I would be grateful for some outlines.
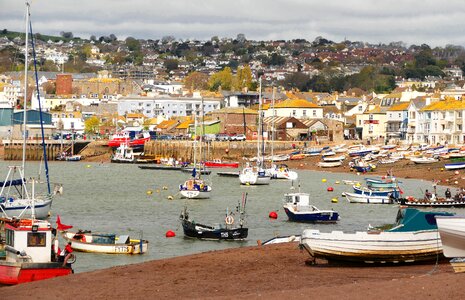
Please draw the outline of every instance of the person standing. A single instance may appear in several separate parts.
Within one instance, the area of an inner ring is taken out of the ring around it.
[[[64,253],[63,267],[67,265],[67,261],[71,258],[73,250],[71,246],[71,242],[67,242],[69,243],[65,246]]]
[[[447,188],[445,192],[445,195],[446,199],[451,199],[451,192],[449,188]]]

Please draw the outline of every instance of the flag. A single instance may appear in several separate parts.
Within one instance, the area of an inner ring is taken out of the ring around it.
[[[69,229],[73,227],[74,226],[68,225],[66,225],[61,223],[61,219],[59,215],[57,215],[57,221],[56,219],[57,229],[59,231],[64,231]]]

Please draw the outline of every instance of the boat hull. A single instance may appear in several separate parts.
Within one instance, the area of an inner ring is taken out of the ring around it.
[[[188,190],[182,190],[180,191],[181,197],[191,199],[205,199],[210,198],[210,191],[189,190]]]
[[[344,193],[344,194],[347,200],[351,203],[355,203],[376,204],[391,204],[394,202],[393,199],[388,196],[378,196],[362,194],[348,193]]]
[[[141,240],[130,240],[129,244],[111,244],[91,243],[87,243],[77,239],[73,238],[76,234],[71,232],[63,232],[62,236],[66,241],[71,242],[71,246],[74,250],[82,252],[96,253],[115,254],[141,254],[147,252],[148,248],[148,242],[145,240],[139,241]],[[90,236],[86,239],[90,241]],[[84,233],[83,236],[87,236]]]
[[[320,223],[333,223],[337,222],[339,218],[339,214],[337,212],[333,211],[304,212],[294,211],[288,207],[284,207],[285,212],[287,215],[290,221],[299,222]]]
[[[441,239],[443,246],[444,255],[447,257],[465,257],[465,216],[437,216],[436,218],[438,229]]]
[[[0,284],[8,285],[12,285],[41,280],[62,276],[65,276],[73,273],[72,268],[67,266],[63,267],[61,262],[39,263],[16,263],[0,262]]]
[[[205,164],[206,167],[219,168],[237,168],[239,167],[239,163],[237,162],[220,162],[210,161],[206,161]]]
[[[184,235],[187,237],[193,238],[213,240],[242,240],[248,237],[248,228],[241,227],[233,228],[216,228],[188,221],[189,220],[183,220],[182,223]]]
[[[407,263],[436,260],[438,255],[442,255],[442,245],[438,235],[437,230],[431,230],[407,232],[359,232],[348,234],[341,232],[321,233],[317,230],[304,230],[302,237],[301,244],[309,253],[313,258],[322,258],[328,260],[371,263]]]
[[[455,163],[446,163],[444,166],[445,169],[447,170],[451,170],[464,169],[465,167],[465,162],[457,162]]]
[[[3,205],[3,209],[6,213],[8,217],[18,217],[25,209],[25,211],[21,217],[24,218],[30,218],[32,214],[32,210],[29,206],[21,205],[10,207],[0,204],[1,205]],[[35,206],[34,210],[35,216],[37,219],[44,219],[48,218],[52,203],[53,200],[49,199],[50,200],[47,200],[42,203],[36,203]]]

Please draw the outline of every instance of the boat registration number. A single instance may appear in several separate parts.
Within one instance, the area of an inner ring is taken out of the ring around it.
[[[221,237],[223,238],[227,238],[229,236],[228,232],[221,232]]]
[[[115,249],[115,251],[119,253],[128,252],[128,247],[122,246],[116,246]]]

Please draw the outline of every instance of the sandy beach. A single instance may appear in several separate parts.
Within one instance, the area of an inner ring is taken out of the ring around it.
[[[309,253],[299,249],[296,243],[287,244],[249,247],[207,252],[194,255],[152,261],[140,264],[129,265],[14,286],[0,288],[0,292],[4,298],[27,299],[143,299],[151,298],[162,299],[203,299],[207,298],[220,299],[308,299],[313,297],[331,299],[463,299],[465,295],[463,288],[465,273],[458,274],[454,272],[447,260],[418,265],[381,266],[328,264],[324,261],[318,261],[317,265],[308,265]],[[461,187],[465,186],[465,174],[442,170],[444,161],[429,165],[417,165],[405,160],[392,165],[380,165],[370,174],[382,176],[392,169],[395,175],[402,178],[415,178],[429,181],[440,180],[439,184]],[[351,172],[348,167],[325,169],[317,168],[318,157],[310,157],[303,160],[285,162],[292,168],[337,172]]]

